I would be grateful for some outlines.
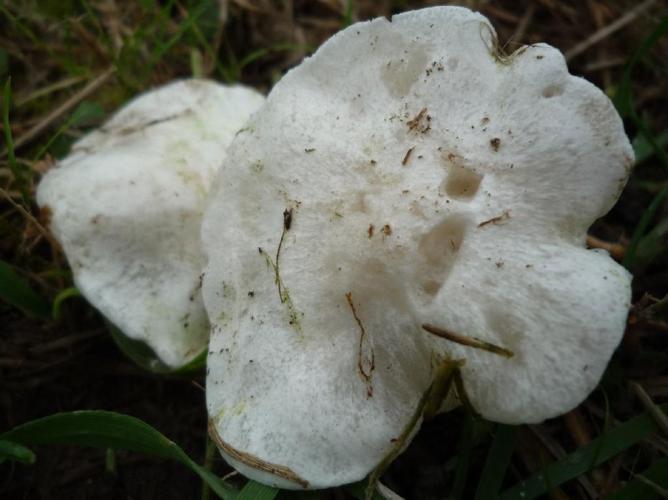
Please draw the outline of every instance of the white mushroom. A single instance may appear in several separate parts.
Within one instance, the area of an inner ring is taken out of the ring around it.
[[[613,206],[629,174],[634,157],[620,120],[607,97],[590,83],[569,74],[561,52],[543,43],[524,47],[508,58],[496,52],[494,30],[485,18],[464,8],[437,7],[356,24],[339,33],[278,83],[267,101],[229,148],[224,182],[217,185],[203,222],[204,249],[209,259],[204,281],[204,301],[212,323],[207,398],[211,432],[226,459],[250,478],[287,488],[322,488],[362,479],[392,451],[443,360],[462,360],[461,376],[470,403],[484,418],[507,423],[538,422],[574,408],[595,387],[622,334],[630,299],[630,275],[603,253],[584,249],[586,229]]]
[[[142,341],[152,349],[161,363],[170,369],[182,367],[207,348],[208,323],[201,299],[201,275],[203,263],[199,234],[204,202],[214,176],[225,156],[226,148],[247,119],[263,102],[263,97],[253,90],[240,86],[229,87],[203,80],[187,80],[173,83],[142,95],[130,102],[101,127],[76,143],[69,156],[46,174],[38,187],[37,203],[51,212],[51,229],[63,247],[72,268],[76,285],[91,303],[129,338]]]

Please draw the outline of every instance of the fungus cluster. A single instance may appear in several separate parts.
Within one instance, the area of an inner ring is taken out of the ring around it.
[[[606,96],[587,81],[569,74],[561,52],[543,43],[524,47],[507,57],[498,52],[493,28],[483,16],[459,7],[435,7],[352,25],[329,40],[276,85],[261,108],[261,97],[245,89],[221,89],[198,81],[165,87],[160,116],[146,114],[150,93],[124,109],[103,128],[76,144],[73,154],[43,180],[37,200],[53,209],[53,230],[67,251],[78,285],[93,304],[130,337],[145,340],[168,366],[180,366],[203,348],[210,323],[207,380],[209,431],[225,458],[247,477],[284,488],[322,488],[360,480],[399,452],[418,428],[424,414],[438,412],[445,372],[454,378],[458,397],[487,419],[508,423],[536,423],[574,408],[594,389],[623,332],[630,300],[630,275],[604,252],[585,249],[586,229],[613,206],[629,174],[634,157],[620,119]]]

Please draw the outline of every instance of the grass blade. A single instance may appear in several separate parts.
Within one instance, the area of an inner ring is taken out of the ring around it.
[[[499,424],[496,428],[495,436],[493,440],[480,478],[478,487],[476,491],[475,500],[486,500],[498,497],[499,490],[501,489],[514,449],[515,443],[515,439],[518,427],[509,425]]]
[[[30,286],[24,279],[17,274],[13,267],[0,259],[0,300],[3,300],[19,309],[26,315],[31,317],[47,319],[51,316],[49,306]]]
[[[451,493],[449,497],[455,500],[464,498],[464,488],[466,487],[469,467],[474,443],[474,417],[469,413],[467,413],[464,422],[461,436],[458,447],[457,462],[454,481]]]
[[[52,415],[23,424],[1,435],[0,439],[12,441],[22,445],[38,445],[59,444],[87,446],[105,449],[109,448],[128,450],[177,461],[189,468],[203,479],[220,498],[233,499],[237,492],[213,474],[194,462],[180,447],[143,421],[131,416],[105,411],[76,411]]]
[[[34,158],[34,161],[40,160],[51,147],[56,140],[66,131],[71,127],[90,121],[101,121],[105,114],[100,105],[96,103],[87,101],[83,101],[78,105],[69,118],[50,138],[40,149]]]
[[[0,465],[7,459],[30,464],[34,463],[36,458],[34,453],[29,449],[19,444],[10,441],[0,440]]]
[[[29,199],[23,171],[19,167],[15,157],[14,144],[10,126],[9,116],[9,112],[11,104],[11,77],[8,77],[5,83],[3,91],[3,103],[2,118],[9,168],[22,195],[24,202]]]
[[[214,458],[217,450],[216,446],[207,434],[205,442],[205,454],[203,467],[209,471],[212,469]],[[203,500],[210,500],[210,489],[206,481],[202,481],[202,489],[200,499]]]
[[[606,500],[651,500],[655,498],[661,498],[661,493],[657,492],[657,487],[664,490],[668,489],[668,457],[658,461],[641,474],[637,474],[634,479],[629,482],[620,490],[606,497]]]
[[[110,322],[105,320],[107,329],[118,347],[124,354],[140,367],[151,372],[159,374],[186,375],[203,371],[206,361],[206,349],[185,365],[176,369],[171,368],[164,364],[150,347],[142,341],[133,339],[127,336]]]
[[[365,500],[366,496],[366,492],[368,487],[368,480],[364,480],[359,482],[351,484],[345,486],[345,490],[354,497],[359,500]],[[374,491],[372,500],[384,500],[384,498],[376,491]]]
[[[634,266],[636,255],[640,242],[647,232],[650,225],[655,215],[662,205],[668,195],[668,186],[662,189],[655,197],[643,214],[634,231],[633,235],[623,259],[622,263],[625,268],[630,269]]]
[[[668,294],[666,294],[657,302],[651,305],[647,308],[646,312],[649,318],[656,321],[665,321],[668,317]]]
[[[280,490],[274,487],[268,486],[251,480],[243,488],[236,497],[236,500],[273,500],[278,494]]]
[[[3,126],[5,134],[5,139],[9,163],[10,168],[16,179],[19,180],[20,178],[16,162],[10,125],[9,120],[9,110],[11,103],[11,77],[8,77],[5,83],[3,91],[3,111],[2,115],[3,121]]]
[[[668,32],[668,17],[664,17],[653,31],[645,38],[640,46],[634,53],[629,60],[624,70],[620,84],[613,100],[614,104],[622,118],[626,118],[634,109],[631,87],[631,78],[634,68],[645,56],[654,45],[664,34]]]
[[[646,37],[642,44],[635,52],[630,59],[624,71],[620,85],[614,99],[614,103],[622,117],[630,117],[640,132],[640,136],[648,143],[654,153],[667,169],[668,167],[668,154],[663,148],[659,140],[657,140],[651,132],[650,128],[638,114],[636,110],[631,87],[631,75],[634,68],[661,37],[668,33],[668,17],[664,17],[652,33]]]
[[[104,321],[112,338],[120,350],[137,365],[146,370],[156,373],[168,373],[170,370],[158,357],[152,349],[145,343],[128,337],[119,329],[107,320]]]
[[[637,270],[644,270],[648,268],[656,258],[665,253],[668,249],[665,244],[668,240],[668,218],[664,218],[654,226],[654,228],[650,231],[639,241],[635,250],[634,268]]]
[[[636,159],[636,166],[644,162],[654,155],[655,151],[655,147],[663,148],[668,146],[668,130],[665,130],[654,137],[655,145],[653,146],[642,133],[637,135],[633,142],[633,147]]]
[[[354,8],[353,4],[353,0],[346,0],[345,5],[343,17],[341,21],[341,29],[345,29],[353,23],[353,12]]]
[[[53,302],[51,315],[54,321],[59,321],[62,316],[62,305],[67,299],[81,296],[80,291],[75,287],[69,287],[60,291],[54,299]]]
[[[191,13],[188,12],[185,21],[181,24],[176,32],[165,42],[158,45],[154,51],[151,59],[149,62],[149,67],[153,68],[171,48],[175,46],[183,36],[198,20],[205,12],[205,5],[200,5]]]
[[[584,473],[607,460],[657,431],[657,425],[652,417],[646,413],[632,419],[610,430],[591,442],[586,446],[570,454],[563,459],[547,466],[544,471],[534,474],[520,483],[502,493],[499,500],[530,500],[547,493],[551,487],[556,487]],[[660,405],[661,411],[668,411],[668,404]]]
[[[614,103],[618,111],[623,118],[629,116],[638,128],[640,135],[649,145],[659,160],[668,168],[668,154],[663,148],[660,142],[653,135],[644,120],[639,117],[635,107],[631,86],[631,76],[634,68],[645,56],[661,37],[668,33],[668,17],[664,17],[655,28],[643,41],[639,48],[634,52],[626,66],[619,86],[614,99]],[[655,198],[643,215],[633,234],[631,242],[622,263],[628,270],[633,266],[637,248],[640,241],[647,231],[654,215],[661,206],[668,193],[668,188],[664,188]]]

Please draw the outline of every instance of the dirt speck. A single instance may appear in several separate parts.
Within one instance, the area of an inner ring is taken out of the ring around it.
[[[406,122],[409,132],[413,132],[419,134],[424,134],[428,132],[431,128],[431,116],[427,112],[427,108],[425,107],[419,111],[415,117],[410,120]]]
[[[251,170],[258,174],[262,172],[264,170],[264,166],[260,160],[256,161],[250,165]]]
[[[401,164],[403,165],[401,166],[406,166],[410,159],[412,153],[415,148],[414,146],[408,149],[403,158]]]
[[[495,225],[505,221],[510,218],[510,211],[506,210],[500,215],[479,223],[477,227],[480,228],[486,226],[490,224]]]

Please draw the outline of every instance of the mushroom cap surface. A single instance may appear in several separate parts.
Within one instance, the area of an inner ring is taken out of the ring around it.
[[[247,119],[265,100],[254,90],[240,86],[227,87],[207,80],[185,80],[171,83],[133,99],[102,126],[75,143],[69,155],[46,174],[38,186],[37,203],[51,212],[51,230],[62,246],[72,269],[76,286],[97,309],[129,338],[144,342],[152,349],[161,363],[171,369],[182,367],[205,350],[208,339],[208,322],[201,298],[201,275],[204,261],[200,240],[200,228],[204,202],[214,176],[225,156],[226,148]]]
[[[485,17],[459,7],[435,7],[353,25],[336,35],[280,81],[228,151],[223,182],[215,184],[201,230],[208,260],[202,294],[213,327],[208,358],[207,399],[211,431],[226,459],[251,479],[287,488],[322,488],[361,480],[389,454],[443,360],[463,360],[462,381],[470,403],[484,418],[505,423],[536,423],[572,409],[593,390],[622,335],[630,300],[630,274],[602,252],[584,249],[587,228],[614,205],[629,174],[634,157],[620,119],[608,98],[589,82],[569,74],[561,52],[543,43],[525,47],[506,59],[495,51],[495,33]],[[426,332],[425,324],[513,351],[511,358],[452,342]]]

